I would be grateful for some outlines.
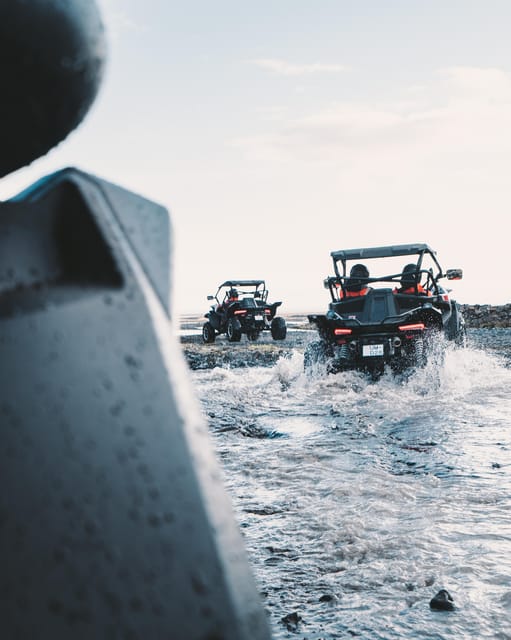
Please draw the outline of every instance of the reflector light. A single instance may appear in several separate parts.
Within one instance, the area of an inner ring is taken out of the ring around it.
[[[400,331],[419,330],[424,330],[425,326],[423,323],[415,323],[417,324],[412,324],[402,325],[398,327]]]
[[[247,312],[247,310],[236,310],[235,312],[234,310],[234,315],[245,315]]]
[[[337,328],[335,329],[334,330],[334,335],[338,335],[336,336],[343,335],[348,335],[352,333],[352,331],[351,329],[341,328]]]
[[[270,315],[271,314],[271,310],[269,309],[265,309],[265,313],[266,315]]]

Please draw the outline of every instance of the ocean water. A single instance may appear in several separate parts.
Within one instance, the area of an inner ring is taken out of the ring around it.
[[[318,370],[306,375],[303,370],[303,349],[292,349],[272,367],[216,368],[191,372],[210,431],[275,639],[324,640],[336,638],[387,639],[511,639],[511,330],[469,331],[469,346],[462,350],[448,350],[442,368],[427,367],[405,378],[386,375],[376,383],[353,371],[334,375]],[[442,587],[448,590],[455,603],[454,611],[432,611],[428,602]]]

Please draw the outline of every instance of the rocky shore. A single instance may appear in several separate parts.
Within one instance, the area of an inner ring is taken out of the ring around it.
[[[495,306],[486,304],[462,305],[462,311],[466,324],[468,328],[507,328],[511,327],[511,302],[505,305]]]
[[[272,366],[282,357],[290,357],[295,348],[303,349],[310,336],[310,331],[296,331],[288,334],[287,340],[281,341],[272,341],[271,336],[263,335],[255,342],[248,341],[244,336],[239,343],[229,343],[224,336],[218,337],[214,344],[204,344],[200,335],[182,337],[181,341],[185,357],[190,368],[194,370],[201,369],[210,369],[217,366],[224,367],[230,367]]]
[[[295,349],[303,350],[306,344],[315,337],[316,333],[309,323],[305,314],[290,314],[285,316],[289,330],[285,341],[273,341],[268,331],[264,332],[257,342],[249,342],[244,335],[240,343],[229,343],[224,336],[219,336],[214,344],[203,345],[201,333],[203,318],[199,316],[188,316],[181,318],[181,329],[183,334],[180,338],[186,360],[191,369],[210,369],[216,366],[225,367],[271,366],[282,357],[290,357]],[[484,305],[462,305],[462,309],[468,329],[474,334],[487,334],[480,329],[502,329],[511,328],[511,303],[502,306]],[[477,340],[487,342],[482,335],[476,335]],[[496,347],[501,348],[500,342]],[[492,343],[496,341],[493,336]]]

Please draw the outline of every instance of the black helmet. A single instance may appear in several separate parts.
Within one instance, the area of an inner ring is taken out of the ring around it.
[[[361,290],[366,283],[363,281],[369,277],[369,272],[367,268],[364,264],[358,263],[353,266],[350,271],[350,276],[347,282],[347,290],[355,292]]]
[[[238,292],[236,289],[232,288],[231,288],[229,292],[229,297],[232,298],[238,298]]]
[[[403,269],[400,282],[402,287],[405,288],[414,287],[418,283],[419,279],[419,275],[417,271],[417,265],[412,263],[406,265]]]
[[[369,277],[369,272],[367,268],[364,264],[359,263],[354,265],[351,269],[350,273],[350,277],[367,278]]]

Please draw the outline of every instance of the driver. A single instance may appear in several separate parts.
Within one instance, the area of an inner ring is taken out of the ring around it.
[[[369,278],[369,271],[364,264],[358,263],[351,268],[349,277],[346,281],[346,291],[344,294],[342,288],[339,288],[339,298],[342,299],[364,296],[372,289],[367,286],[366,278]]]
[[[239,297],[238,291],[234,288],[231,288],[227,294],[226,293],[226,298],[224,303],[226,307],[227,306],[233,302],[234,302],[238,301]]]
[[[221,311],[226,311],[230,304],[239,300],[239,296],[238,291],[234,288],[232,288],[226,292],[224,299],[218,310]]]
[[[224,299],[221,304],[219,304],[217,308],[217,312],[221,313],[225,313],[230,304],[239,300],[239,296],[238,291],[234,288],[229,289],[231,290],[226,291]]]

